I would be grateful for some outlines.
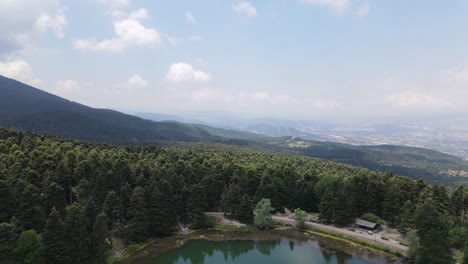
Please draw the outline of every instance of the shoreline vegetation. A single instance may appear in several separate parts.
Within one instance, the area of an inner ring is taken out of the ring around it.
[[[111,264],[121,264],[140,263],[143,259],[154,258],[183,246],[188,242],[192,240],[204,240],[217,242],[226,241],[253,241],[255,242],[287,240],[300,243],[311,239],[319,242],[321,249],[326,252],[332,253],[338,250],[350,254],[367,251],[371,254],[381,254],[392,260],[405,259],[404,254],[400,252],[362,240],[352,237],[329,231],[316,228],[308,227],[304,230],[299,230],[281,223],[276,225],[274,229],[266,230],[259,230],[252,226],[242,226],[218,225],[213,228],[194,230],[185,235],[181,234],[177,234],[158,239],[151,239],[146,242],[131,245],[124,250],[121,256],[111,258],[108,263]]]

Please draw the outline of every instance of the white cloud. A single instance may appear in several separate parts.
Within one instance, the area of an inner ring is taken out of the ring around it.
[[[58,38],[63,38],[68,24],[65,14],[65,8],[61,5],[59,0],[43,0],[39,1],[33,0],[2,0],[0,3],[0,33],[0,56],[4,55],[11,56],[12,53],[33,45],[38,36],[48,30],[52,30]]]
[[[196,22],[196,18],[192,15],[192,13],[188,11],[187,13],[186,11],[185,19],[188,23],[193,24],[197,23]]]
[[[360,17],[365,16],[370,12],[370,4],[367,2],[366,2],[361,6],[359,7],[355,13],[355,15]]]
[[[257,16],[257,11],[255,6],[251,3],[247,1],[242,1],[244,2],[240,2],[232,7],[234,11],[235,11],[240,14],[246,15],[250,17],[254,17]]]
[[[23,60],[19,59],[9,60],[5,62],[0,62],[0,75],[23,82],[32,86],[37,87],[43,84],[42,80],[34,76],[34,73],[30,64]]]
[[[56,82],[56,86],[55,93],[60,94],[66,94],[71,93],[78,92],[81,90],[79,82],[74,80],[60,80]]]
[[[140,88],[147,87],[149,83],[148,82],[147,80],[143,79],[140,75],[136,74],[135,74],[129,78],[126,82],[126,85],[132,87],[138,87]]]
[[[49,15],[51,14],[44,13],[39,16],[36,21],[36,27],[37,27],[39,31],[43,32],[47,30],[47,29],[51,29],[59,39],[64,37],[64,31],[67,26],[68,26],[68,22],[65,16],[63,9],[61,9],[56,11],[58,12],[53,16]]]
[[[343,14],[347,11],[352,7],[360,4],[355,12],[354,12],[356,16],[363,16],[367,15],[370,11],[370,5],[368,0],[316,0],[298,0],[303,3],[307,4],[325,7],[329,9],[332,13],[339,14]]]
[[[437,96],[436,96],[422,92],[408,91],[401,92],[388,95],[385,99],[386,102],[393,106],[399,107],[412,108],[421,108],[425,109],[442,108],[450,108],[454,106],[451,103]]]
[[[468,67],[462,66],[457,66],[459,67],[455,67],[442,71],[442,77],[451,83],[460,84],[468,84]]]
[[[142,20],[147,19],[149,18],[149,14],[147,10],[143,8],[141,8],[137,10],[132,12],[128,15],[128,18],[135,20]]]
[[[169,71],[166,76],[166,79],[173,82],[188,82],[192,81],[199,82],[206,82],[210,80],[211,80],[211,75],[208,73],[201,71],[196,70],[189,64],[181,62],[173,64],[169,67]]]
[[[145,28],[136,18],[142,19],[147,17],[147,12],[140,10],[135,13],[133,12],[129,14],[131,17],[133,13],[133,18],[128,18],[120,20],[114,21],[114,29],[115,37],[107,40],[97,41],[90,39],[79,39],[74,42],[74,48],[82,50],[115,52],[119,52],[130,46],[153,46],[157,44],[161,44],[162,42],[160,33],[155,28]]]

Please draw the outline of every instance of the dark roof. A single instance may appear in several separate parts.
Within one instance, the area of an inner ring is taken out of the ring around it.
[[[366,221],[361,219],[357,219],[356,221],[356,225],[361,226],[362,226],[373,229],[374,228],[375,228],[377,224],[372,222]]]

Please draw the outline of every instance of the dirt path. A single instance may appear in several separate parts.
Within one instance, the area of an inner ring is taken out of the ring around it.
[[[222,224],[225,225],[229,225],[238,227],[245,226],[245,224],[243,224],[236,220],[226,218],[222,212],[207,212],[206,215],[215,217],[219,218]]]
[[[306,226],[334,232],[337,233],[346,235],[370,242],[381,246],[388,247],[388,248],[402,252],[406,252],[409,248],[400,244],[396,241],[385,240],[381,238],[381,236],[377,234],[371,235],[352,231],[342,228],[310,222],[305,222]],[[280,222],[293,223],[296,221],[287,217],[279,216],[272,216],[273,220]]]

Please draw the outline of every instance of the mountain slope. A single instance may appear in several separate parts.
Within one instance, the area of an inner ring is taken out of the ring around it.
[[[348,164],[381,171],[390,171],[417,179],[421,178],[433,183],[452,184],[468,184],[468,163],[449,155],[425,149],[396,146],[353,146],[339,143],[312,141],[289,137],[278,138],[248,132],[218,128],[197,124],[188,124],[171,121],[156,122],[106,109],[96,109],[67,100],[13,80],[0,76],[0,128],[11,128],[62,137],[103,143],[124,144],[133,144],[156,143],[170,145],[177,141],[193,142],[200,141],[223,143],[253,149],[257,151],[265,151],[304,155]],[[183,147],[188,146],[184,142]]]
[[[73,102],[67,100],[11,79],[0,76],[0,127],[13,128],[77,139],[109,143],[138,142],[153,142],[159,140],[178,140],[185,141],[208,140],[219,140],[219,138],[211,135],[203,129],[174,122],[154,122],[108,109],[96,109]]]

